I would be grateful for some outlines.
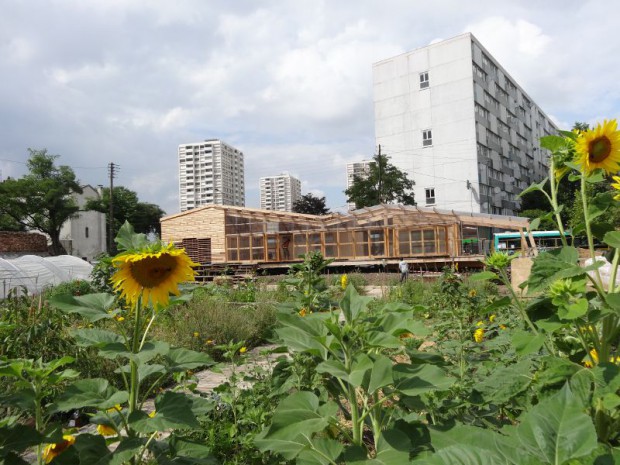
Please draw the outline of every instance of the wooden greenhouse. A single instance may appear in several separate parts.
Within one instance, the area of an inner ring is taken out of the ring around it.
[[[516,231],[521,233],[523,250],[527,248],[526,233],[529,223],[527,218],[458,212],[429,208],[395,205],[382,205],[356,210],[345,214],[337,213],[324,216],[319,216],[227,206],[209,205],[161,218],[162,240],[183,246],[193,260],[203,264],[251,264],[265,267],[281,265],[298,260],[307,252],[319,251],[327,258],[333,258],[336,264],[394,263],[402,258],[413,263],[479,262],[491,247],[493,231]]]

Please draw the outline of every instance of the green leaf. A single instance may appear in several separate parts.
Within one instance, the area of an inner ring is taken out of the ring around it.
[[[578,265],[579,254],[576,248],[568,246],[562,248],[542,253],[537,256],[533,261],[530,277],[526,281],[529,295],[543,290],[553,282],[561,278],[566,278],[580,276],[584,276],[586,271]]]
[[[472,274],[469,278],[469,280],[475,282],[479,281],[483,281],[499,279],[498,275],[497,274],[490,271],[483,271],[476,273]]]
[[[614,231],[612,232],[608,232],[604,237],[603,241],[608,245],[611,247],[616,248],[620,248],[620,231]]]
[[[292,394],[281,402],[276,409],[274,413],[272,423],[264,440],[272,439],[289,440],[295,439],[300,435],[309,436],[326,428],[329,423],[328,416],[322,415],[319,409],[319,399],[314,393],[302,391]],[[332,406],[337,410],[337,406]]]
[[[0,427],[0,457],[5,456],[9,451],[19,452],[23,451],[30,447],[41,444],[43,440],[43,436],[35,429],[31,427],[19,424],[17,424],[10,427]]]
[[[604,193],[599,193],[592,199],[588,205],[588,217],[590,222],[602,215],[609,209],[613,202],[613,194],[606,192]]]
[[[457,444],[441,449],[429,458],[414,463],[422,465],[513,465],[507,459],[496,453],[492,453],[487,449],[478,446],[462,444]]]
[[[121,336],[113,332],[99,329],[93,329],[80,329],[72,330],[71,334],[74,338],[79,346],[88,347],[92,346],[97,347],[106,346],[112,344],[122,344],[123,340]]]
[[[532,368],[530,360],[525,360],[516,364],[504,367],[498,367],[492,371],[490,375],[480,382],[475,385],[475,389],[479,392],[483,394],[485,403],[503,404],[513,399],[519,394],[523,392],[530,386],[532,378]]]
[[[536,335],[528,331],[518,330],[513,333],[512,342],[516,352],[522,356],[534,353],[538,353],[545,341],[546,337],[544,334],[540,334]]]
[[[377,390],[390,385],[394,383],[392,373],[393,361],[384,355],[380,355],[375,361],[372,367],[368,389],[368,394],[374,394]]]
[[[427,364],[421,365],[395,364],[393,368],[393,374],[395,389],[405,395],[410,396],[415,396],[437,390],[447,390],[454,384],[455,379],[446,375],[445,371],[436,366]]]
[[[543,191],[544,189],[545,184],[548,182],[548,178],[544,178],[541,182],[537,183],[534,183],[525,189],[520,193],[517,196],[517,198],[521,197],[526,194],[530,192],[537,191]]]
[[[343,297],[339,304],[347,323],[353,323],[357,318],[360,313],[366,309],[368,305],[373,299],[372,297],[364,296],[360,296],[354,286],[350,285],[347,288]]]
[[[129,222],[125,221],[119,230],[118,234],[114,240],[118,245],[118,250],[128,252],[142,249],[149,244],[148,238],[144,233],[136,234],[133,227]]]
[[[115,307],[115,296],[107,293],[99,293],[97,294],[90,294],[82,296],[73,296],[69,294],[53,296],[50,300],[51,305],[67,313],[74,313],[79,314],[91,323],[108,318],[113,318],[119,311],[108,312]]]
[[[67,411],[87,407],[94,407],[102,410],[106,410],[112,408],[117,404],[124,404],[129,398],[129,394],[125,391],[120,391],[109,385],[108,380],[98,378],[96,379],[86,379],[77,381],[68,387],[62,395],[57,399],[52,408],[52,412]]]
[[[296,465],[327,465],[331,463],[336,463],[344,447],[341,443],[332,439],[324,438],[314,438],[309,441],[308,446],[300,453],[296,461]]]
[[[539,140],[541,147],[553,153],[558,151],[565,150],[567,146],[567,140],[563,137],[555,135],[549,135],[541,137]]]
[[[533,230],[537,230],[540,225],[541,221],[541,218],[536,218],[532,220],[530,224],[530,229]]]
[[[517,428],[517,434],[521,442],[522,447],[545,463],[563,464],[570,460],[584,456],[592,452],[597,447],[597,437],[591,417],[583,413],[583,409],[567,384],[556,395],[542,401],[525,414],[521,423]]]
[[[560,319],[565,320],[574,320],[583,316],[587,314],[588,308],[588,300],[585,298],[579,298],[574,302],[568,305],[563,305],[558,308],[558,315]]]
[[[195,459],[200,459],[200,461],[193,462],[191,463],[210,464],[216,465],[218,463],[211,451],[211,448],[206,445],[174,437],[169,442],[173,455],[183,457]]]
[[[181,348],[172,348],[168,353],[165,360],[167,361],[171,371],[174,372],[192,370],[197,368],[211,366],[215,364],[212,358],[208,354],[187,349]]]
[[[193,404],[193,396],[178,392],[167,391],[155,399],[155,408],[156,414],[151,418],[143,412],[135,412],[130,416],[129,421],[131,427],[140,432],[145,433],[150,433],[175,429],[182,429],[197,428],[199,424],[192,410]]]

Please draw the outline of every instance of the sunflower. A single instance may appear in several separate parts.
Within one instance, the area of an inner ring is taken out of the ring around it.
[[[620,167],[620,131],[617,130],[617,121],[613,119],[611,120],[605,120],[602,125],[598,124],[595,129],[586,131],[580,132],[577,138],[575,147],[576,151],[576,163],[581,165],[583,173],[587,175],[591,174],[596,169],[601,168],[608,174],[617,172]]]
[[[617,191],[618,191],[614,197],[614,200],[619,200],[620,202],[620,176],[612,176],[612,179],[616,182],[611,184],[611,187]]]
[[[45,461],[45,463],[49,463],[68,448],[75,443],[75,437],[71,435],[63,435],[63,440],[58,443],[49,444],[43,451],[42,457]]]
[[[112,436],[117,434],[116,430],[112,427],[108,425],[100,424],[98,425],[97,426],[97,431],[100,435],[105,436]]]
[[[176,249],[173,244],[163,246],[134,252],[125,253],[115,257],[112,264],[118,269],[111,278],[113,286],[131,305],[135,305],[140,296],[146,305],[150,300],[153,306],[160,305],[165,306],[169,301],[169,294],[179,295],[178,284],[182,282],[193,281],[196,274],[192,267],[199,266],[186,255],[184,250]]]
[[[476,329],[474,333],[474,338],[475,342],[480,343],[484,340],[484,329],[480,327],[481,328]]]

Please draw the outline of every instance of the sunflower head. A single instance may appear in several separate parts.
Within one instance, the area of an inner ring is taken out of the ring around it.
[[[606,120],[601,124],[599,123],[594,129],[579,132],[577,137],[575,146],[576,154],[576,163],[580,165],[583,173],[587,175],[591,174],[595,169],[603,169],[606,174],[616,173],[620,167],[620,131],[617,130],[617,121],[614,119],[610,120]]]
[[[192,267],[199,266],[187,256],[184,250],[175,248],[173,244],[166,245],[158,242],[153,243],[147,242],[145,234],[135,234],[133,229],[129,223],[125,223],[119,232],[116,241],[122,252],[111,260],[113,265],[117,270],[110,279],[114,288],[132,307],[141,299],[146,306],[149,302],[154,306],[164,306],[168,304],[170,294],[179,295],[178,285],[182,282],[194,281],[195,273]]]
[[[75,437],[71,435],[63,435],[62,441],[58,443],[54,443],[47,445],[43,451],[42,458],[44,459],[45,463],[49,463],[55,458],[75,443]]]

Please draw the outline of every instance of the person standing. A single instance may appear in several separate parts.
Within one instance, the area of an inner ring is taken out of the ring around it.
[[[400,283],[402,283],[407,280],[409,269],[408,263],[403,259],[402,258],[399,264],[399,269],[401,274],[400,279]]]

